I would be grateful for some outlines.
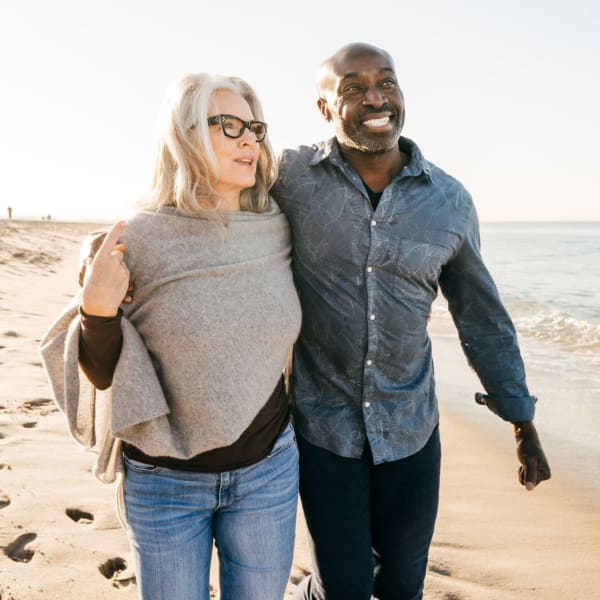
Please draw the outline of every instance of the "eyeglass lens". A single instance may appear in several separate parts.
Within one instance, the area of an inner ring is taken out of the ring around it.
[[[222,129],[225,135],[234,138],[240,137],[246,127],[245,123],[240,119],[234,116],[224,115],[221,118]],[[263,141],[266,135],[266,125],[261,122],[255,121],[250,123],[249,129],[255,136],[257,141]]]

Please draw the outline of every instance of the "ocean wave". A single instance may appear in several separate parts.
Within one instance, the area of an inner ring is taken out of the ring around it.
[[[565,346],[572,350],[588,353],[600,353],[600,325],[589,322],[585,320],[575,318],[555,310],[547,309],[541,309],[538,306],[537,310],[529,310],[524,313],[520,310],[512,310],[513,318],[518,333]]]
[[[579,354],[600,355],[600,324],[576,318],[558,310],[552,309],[539,303],[514,299],[507,302],[507,308],[512,318],[519,335],[530,337],[557,344],[566,350],[575,352]],[[438,319],[450,319],[445,303],[437,301],[433,306],[433,315]]]

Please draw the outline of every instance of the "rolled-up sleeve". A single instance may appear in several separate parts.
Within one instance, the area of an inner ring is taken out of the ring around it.
[[[533,420],[536,398],[530,395],[526,382],[525,371],[514,326],[501,300],[493,280],[481,257],[478,219],[472,203],[466,234],[456,254],[443,268],[440,279],[440,287],[448,302],[449,309],[458,331],[462,347],[470,364],[477,374],[487,393],[486,406],[505,420],[513,422]]]

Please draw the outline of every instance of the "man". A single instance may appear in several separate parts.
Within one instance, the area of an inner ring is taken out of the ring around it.
[[[383,50],[364,44],[350,44],[324,62],[318,74],[319,110],[335,131],[335,138],[319,145],[284,151],[274,194],[291,223],[294,241],[293,272],[303,308],[303,327],[295,350],[292,380],[293,408],[301,455],[301,495],[308,528],[314,544],[314,572],[299,585],[296,599],[359,600],[412,600],[422,598],[427,558],[437,512],[440,458],[438,419],[430,341],[426,330],[431,306],[440,287],[447,299],[465,353],[487,391],[476,398],[515,427],[521,482],[529,491],[551,474],[533,423],[535,398],[529,394],[514,328],[479,253],[478,220],[470,197],[461,184],[424,159],[417,145],[400,135],[404,119],[404,102],[391,57]]]

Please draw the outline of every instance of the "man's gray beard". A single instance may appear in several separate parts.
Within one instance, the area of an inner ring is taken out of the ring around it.
[[[347,147],[352,148],[367,154],[382,154],[391,150],[397,146],[400,138],[401,132],[398,130],[390,142],[389,140],[378,142],[379,141],[363,137],[363,136],[354,132],[352,137],[349,136],[346,131],[343,131],[343,138],[339,141]]]

